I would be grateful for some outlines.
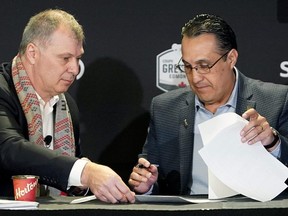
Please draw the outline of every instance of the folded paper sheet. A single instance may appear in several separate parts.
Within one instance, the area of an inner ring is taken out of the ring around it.
[[[260,142],[250,145],[241,142],[240,132],[248,121],[234,113],[227,113],[218,116],[199,125],[200,133],[204,144],[203,148],[198,151],[213,175],[209,175],[209,199],[228,197],[238,193],[262,202],[271,200],[281,193],[288,186],[284,183],[288,177],[288,168],[286,167],[267,151]]]
[[[11,210],[25,210],[34,209],[38,209],[39,203],[37,202],[26,201],[22,201],[8,200],[0,199],[0,210],[4,209]]]

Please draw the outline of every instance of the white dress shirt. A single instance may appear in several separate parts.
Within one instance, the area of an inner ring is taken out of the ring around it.
[[[59,96],[55,96],[53,97],[45,104],[44,100],[36,93],[40,103],[40,108],[42,117],[43,131],[43,137],[45,137],[48,135],[52,136],[52,140],[50,144],[46,147],[52,150],[54,149],[54,140],[53,136],[54,132],[54,119],[53,114],[54,106],[59,100]],[[81,183],[81,174],[84,168],[84,167],[88,161],[84,159],[78,159],[74,164],[70,172],[69,178],[68,181],[68,188],[72,186],[83,186]],[[59,196],[59,191],[55,189],[49,188],[51,195],[51,193],[55,195],[58,194]]]

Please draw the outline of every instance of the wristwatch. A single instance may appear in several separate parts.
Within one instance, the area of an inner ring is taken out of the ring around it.
[[[275,129],[271,127],[272,132],[274,137],[274,139],[271,144],[263,146],[267,149],[269,149],[275,146],[279,139],[279,134]]]

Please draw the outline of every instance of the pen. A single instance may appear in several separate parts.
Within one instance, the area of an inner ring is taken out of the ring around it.
[[[88,196],[81,198],[75,199],[70,202],[70,204],[76,204],[86,202],[97,199],[95,195],[90,195],[92,196]]]
[[[150,166],[148,167],[146,167],[142,164],[137,164],[136,167],[141,169],[146,168],[148,168],[152,165],[157,166],[155,167],[159,167],[159,165],[158,164],[150,164]]]

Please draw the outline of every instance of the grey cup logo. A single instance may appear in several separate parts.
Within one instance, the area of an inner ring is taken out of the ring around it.
[[[179,44],[172,44],[171,49],[169,49],[157,55],[156,60],[157,65],[156,72],[157,73],[156,80],[156,84],[158,88],[166,92],[175,89],[185,87],[189,84],[186,78],[186,73],[182,72],[176,67],[181,57],[181,45]]]

